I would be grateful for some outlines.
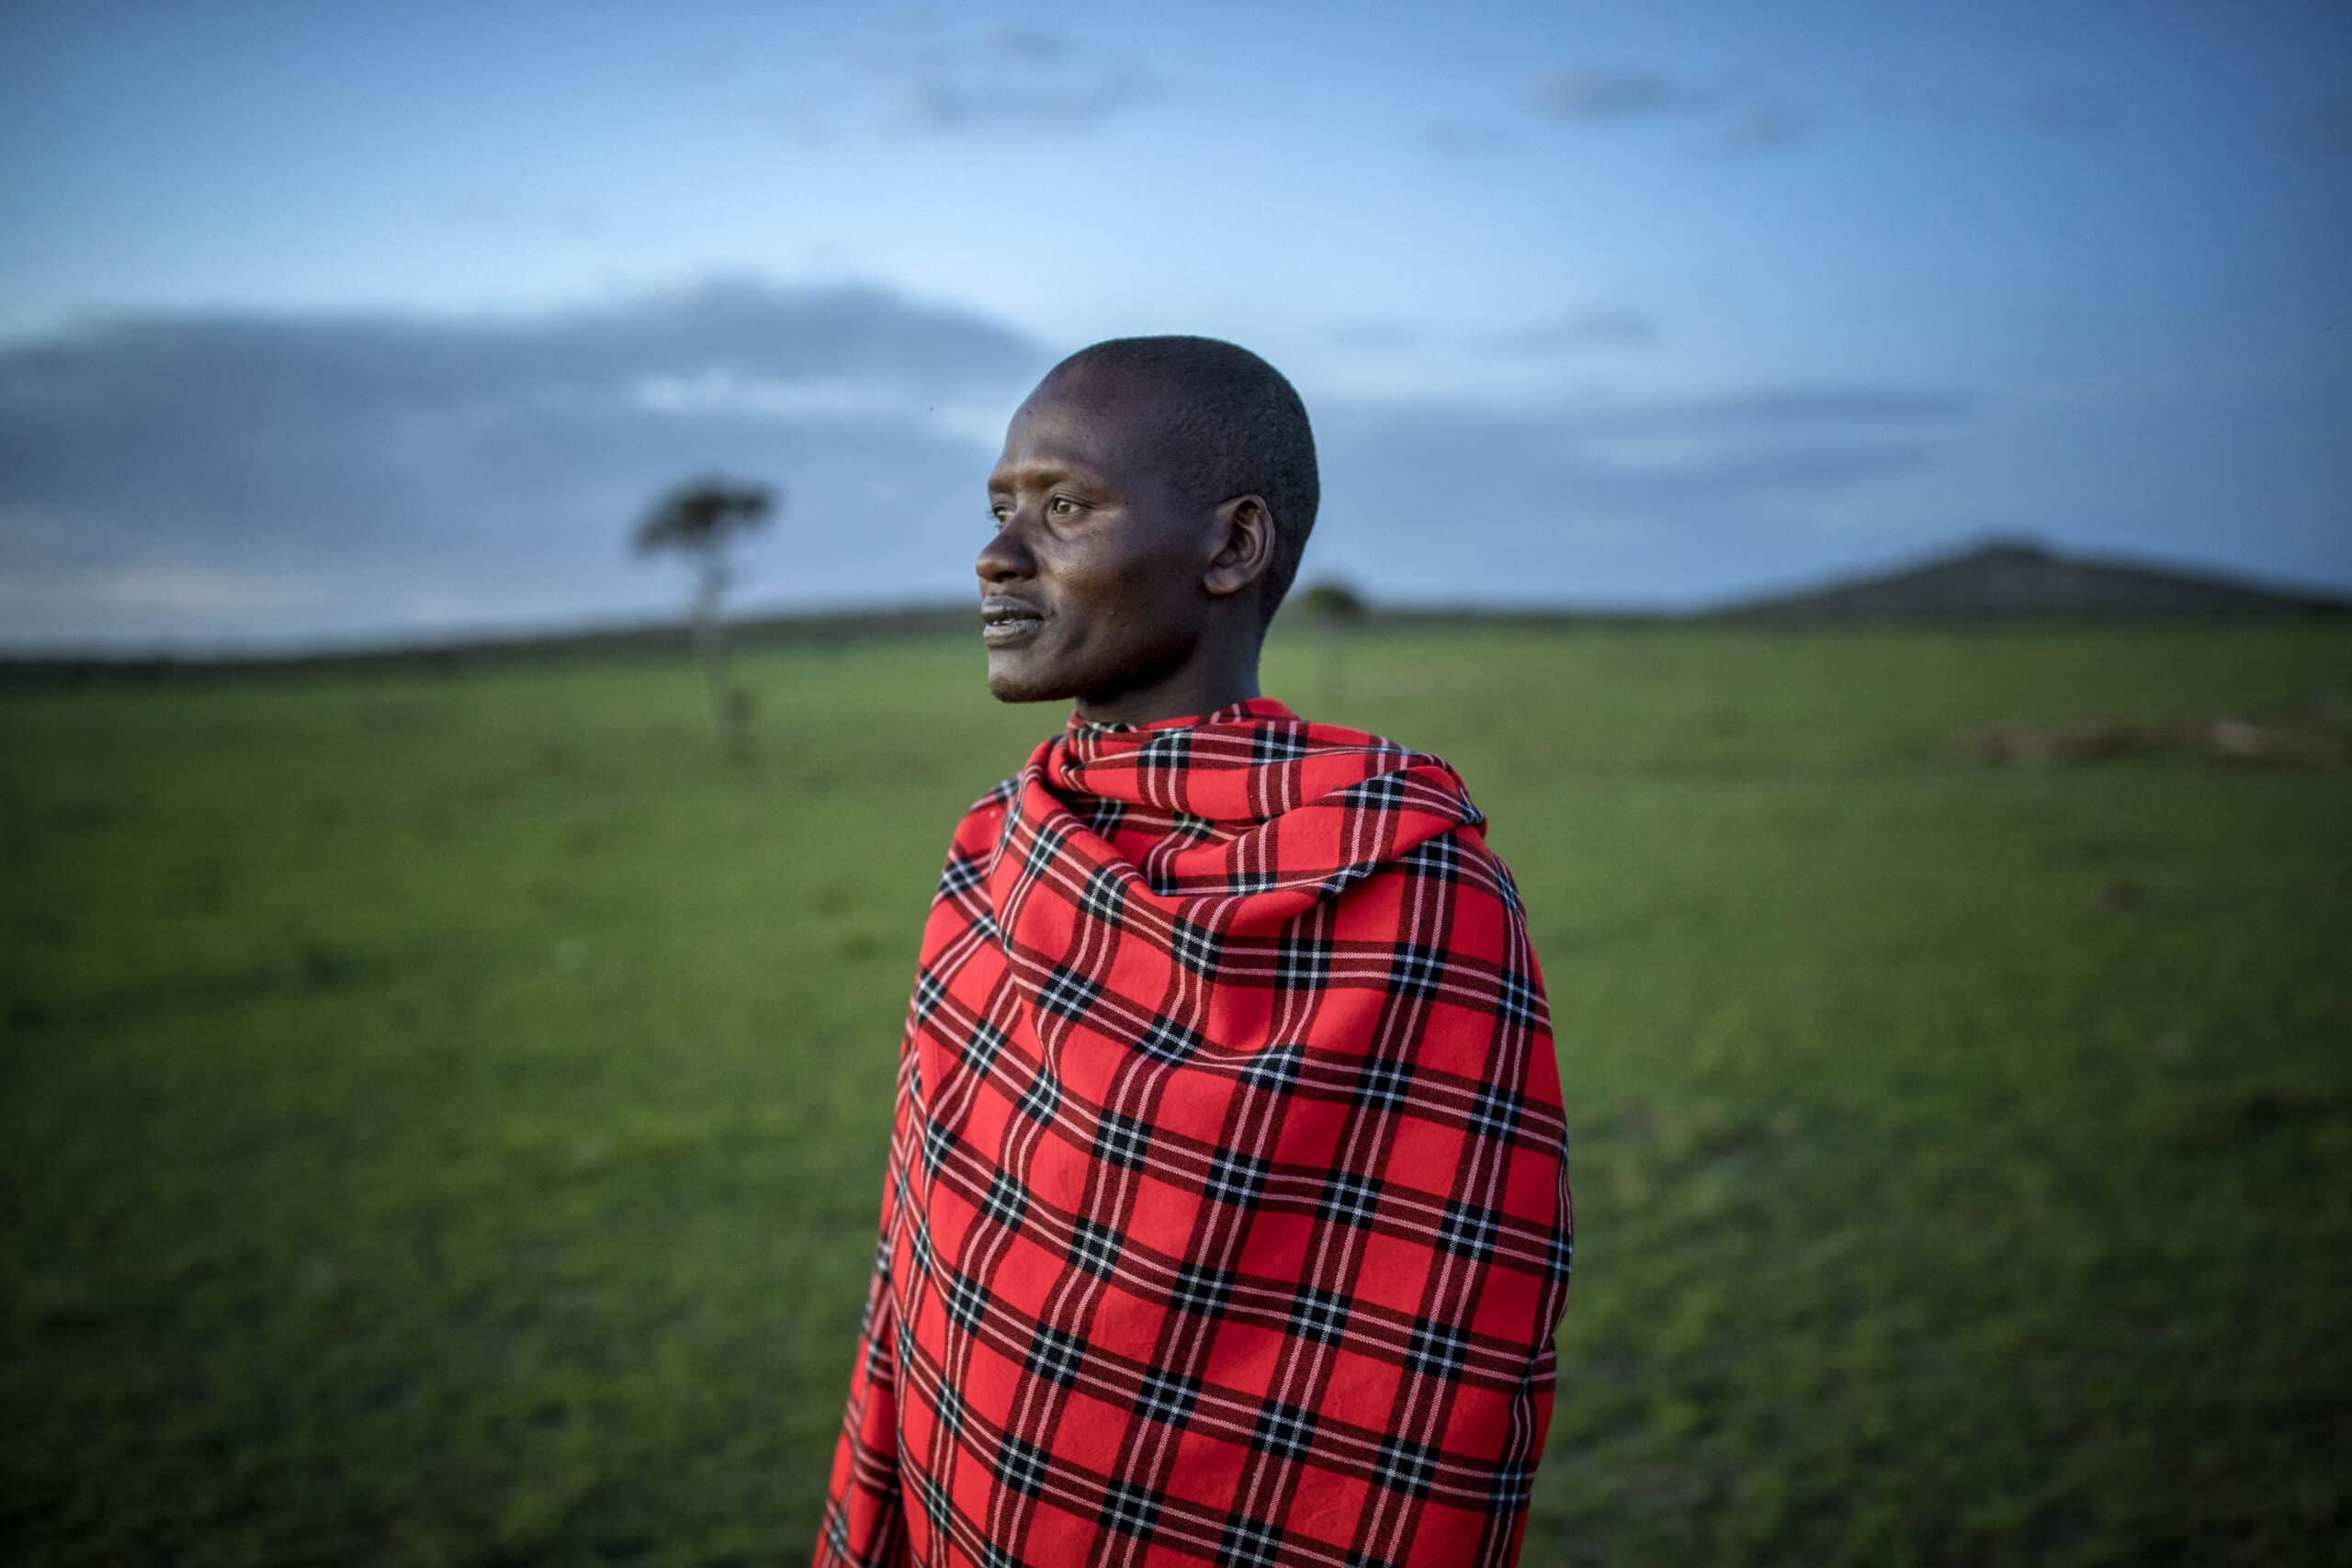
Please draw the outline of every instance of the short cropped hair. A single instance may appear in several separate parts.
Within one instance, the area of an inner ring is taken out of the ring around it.
[[[1153,399],[1158,423],[1153,433],[1169,476],[1187,498],[1207,507],[1248,492],[1263,497],[1276,523],[1273,552],[1261,584],[1260,627],[1261,636],[1295,580],[1319,504],[1319,479],[1312,431],[1303,402],[1290,382],[1261,356],[1228,342],[1199,336],[1168,335],[1108,339],[1070,355],[1048,375],[1050,379],[1078,369],[1110,373]]]

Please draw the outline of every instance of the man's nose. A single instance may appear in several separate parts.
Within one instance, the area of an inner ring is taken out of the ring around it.
[[[976,560],[976,571],[983,585],[1026,578],[1034,573],[1034,559],[1027,548],[1018,513],[1007,518],[980,551]]]

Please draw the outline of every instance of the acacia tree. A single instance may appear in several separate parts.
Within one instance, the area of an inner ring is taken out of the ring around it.
[[[728,558],[735,538],[765,525],[780,502],[777,492],[764,486],[707,478],[688,482],[665,494],[638,525],[633,543],[639,555],[675,551],[690,561],[697,573],[691,611],[694,643],[707,675],[722,744],[735,756],[749,754],[748,695],[729,685],[721,600],[731,575]]]

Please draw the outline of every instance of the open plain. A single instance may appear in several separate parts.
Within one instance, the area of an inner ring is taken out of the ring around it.
[[[921,920],[955,816],[1064,716],[987,700],[977,641],[914,637],[747,656],[760,750],[748,766],[718,755],[698,674],[682,657],[239,673],[0,692],[0,1556],[25,1563],[773,1563],[807,1560],[872,1246],[898,1032]],[[1300,709],[1440,752],[1460,767],[1524,890],[1550,991],[1573,1135],[1579,1247],[1529,1563],[2340,1562],[2352,1499],[2352,774],[2333,764],[2352,680],[2346,628],[1807,632],[1375,626],[1335,644],[1278,629],[1266,689]],[[2269,726],[2301,737],[2284,750],[2201,742]]]

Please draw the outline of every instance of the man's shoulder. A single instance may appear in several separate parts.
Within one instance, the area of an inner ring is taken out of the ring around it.
[[[1019,793],[1022,775],[1015,773],[997,782],[975,799],[964,813],[965,818],[989,813],[1001,814]]]
[[[1420,875],[1435,873],[1431,882],[1449,893],[1491,894],[1516,915],[1524,915],[1524,906],[1515,878],[1487,840],[1488,818],[1474,799],[1464,775],[1443,753],[1380,733],[1317,720],[1313,721],[1318,736],[1347,750],[1359,750],[1390,778],[1412,773],[1430,791],[1418,803],[1438,819],[1451,818],[1450,824],[1403,853],[1386,870],[1396,875]]]
[[[960,816],[950,837],[954,852],[969,853],[973,848],[993,845],[1019,789],[1021,775],[1015,774],[1003,778],[974,800]]]
[[[1322,750],[1354,755],[1369,777],[1397,779],[1409,775],[1449,803],[1438,811],[1458,817],[1458,828],[1482,829],[1487,819],[1477,807],[1461,773],[1443,754],[1381,733],[1317,719],[1309,721],[1310,732]],[[1426,793],[1418,803],[1430,809],[1435,802]],[[1476,848],[1484,853],[1483,834],[1476,835]]]

